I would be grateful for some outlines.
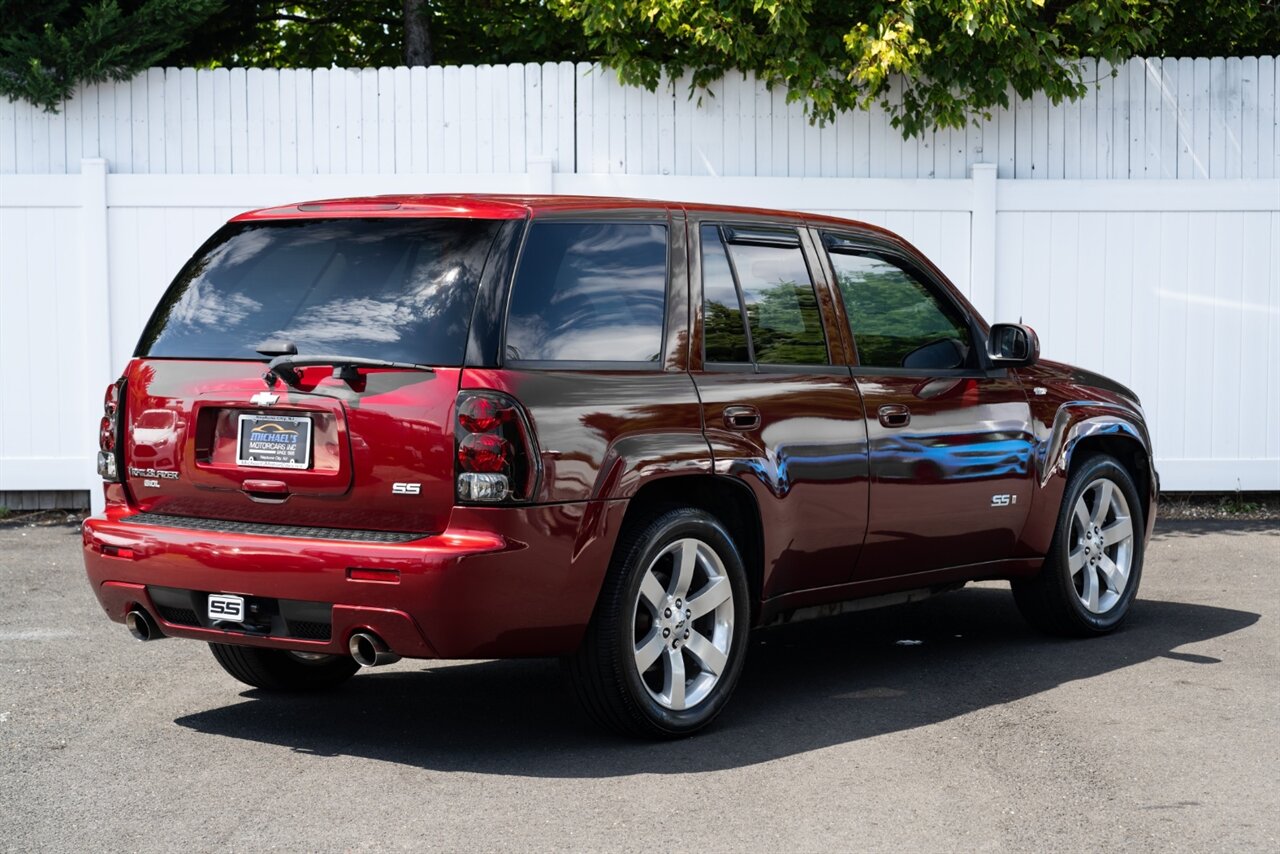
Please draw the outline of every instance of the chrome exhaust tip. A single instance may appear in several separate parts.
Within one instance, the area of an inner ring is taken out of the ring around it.
[[[133,637],[139,641],[148,641],[163,638],[163,634],[149,614],[141,608],[134,608],[128,612],[125,618],[125,626]]]
[[[363,667],[373,667],[393,663],[399,660],[400,656],[390,651],[382,640],[372,633],[364,632],[357,632],[351,636],[348,645],[349,652],[354,660]]]

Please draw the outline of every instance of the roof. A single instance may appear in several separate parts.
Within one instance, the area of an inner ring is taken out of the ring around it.
[[[550,212],[643,209],[671,209],[775,216],[836,223],[852,222],[833,217],[788,211],[713,204],[597,196],[471,194],[426,194],[422,195],[390,195],[319,200],[279,206],[246,212],[233,218],[232,222],[271,219],[369,217],[447,217],[497,219],[520,219]],[[859,225],[879,231],[876,227],[859,222]]]

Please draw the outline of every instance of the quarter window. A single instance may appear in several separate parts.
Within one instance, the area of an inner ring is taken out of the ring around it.
[[[506,332],[506,356],[516,360],[557,361],[658,362],[661,357],[667,274],[667,230],[664,225],[649,223],[588,223],[534,222],[530,227],[513,287]]]
[[[862,367],[940,369],[963,367],[971,349],[970,331],[957,312],[938,298],[920,277],[886,257],[867,251],[832,251],[830,257],[858,353],[859,363]]]

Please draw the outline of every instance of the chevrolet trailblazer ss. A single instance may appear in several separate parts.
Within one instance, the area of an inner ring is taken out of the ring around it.
[[[179,273],[156,308],[122,377],[107,389],[99,442],[107,510],[84,523],[87,575],[106,613],[140,637],[203,640],[231,677],[265,690],[326,689],[395,658],[562,657],[590,716],[623,733],[676,737],[706,726],[727,703],[744,665],[749,629],[871,598],[883,605],[985,579],[1009,579],[1019,608],[1034,625],[1059,634],[1094,635],[1114,630],[1131,610],[1156,509],[1157,482],[1144,415],[1132,391],[1090,372],[1040,359],[1036,333],[1022,325],[987,323],[929,260],[896,235],[862,223],[786,212],[602,198],[410,195],[304,203],[241,214],[217,232]]]

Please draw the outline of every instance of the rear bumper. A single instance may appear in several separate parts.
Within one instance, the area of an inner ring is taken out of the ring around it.
[[[88,580],[108,616],[119,623],[134,605],[145,607],[167,636],[346,655],[348,638],[356,631],[376,632],[399,656],[423,658],[520,657],[558,655],[575,650],[593,610],[625,508],[624,501],[603,501],[521,508],[455,508],[448,532],[395,544],[295,538],[153,526],[125,520],[130,510],[113,508],[85,522],[82,534]],[[147,590],[154,587],[323,603],[330,608],[331,629],[328,641],[245,633],[168,622]],[[352,569],[391,570],[378,575],[396,580],[353,579]]]

